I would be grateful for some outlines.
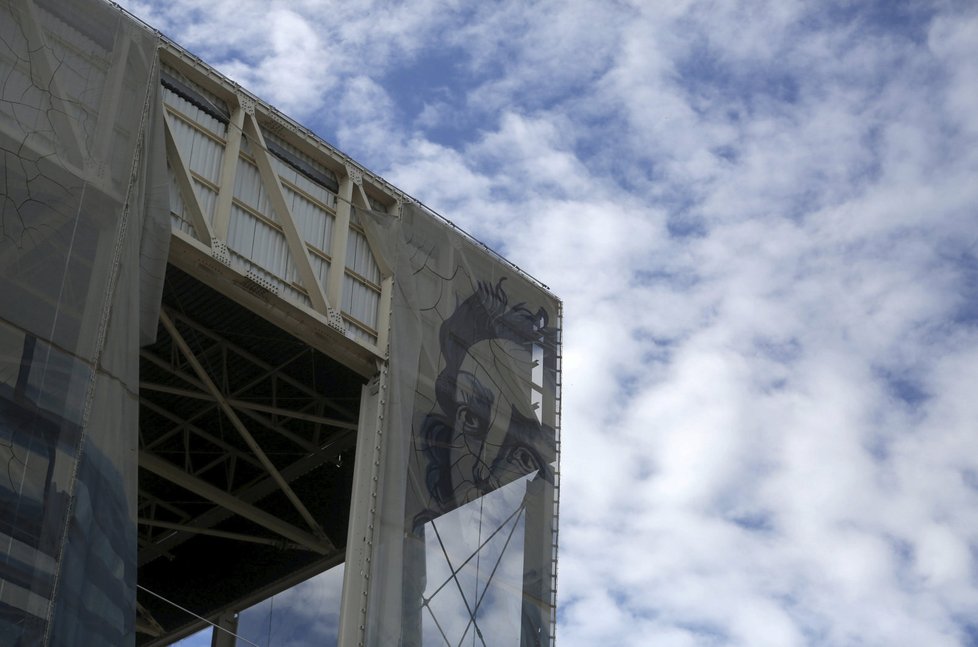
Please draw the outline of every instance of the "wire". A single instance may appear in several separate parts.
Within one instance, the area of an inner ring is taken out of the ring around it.
[[[243,641],[255,647],[261,647],[261,646],[205,618],[168,599],[163,596],[152,591],[141,585],[137,584],[137,588],[165,602],[190,615],[211,625],[214,629],[218,629],[229,634],[235,638]]]

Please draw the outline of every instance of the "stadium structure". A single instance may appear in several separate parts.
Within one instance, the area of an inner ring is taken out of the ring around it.
[[[336,645],[553,645],[555,621],[560,387],[560,302],[546,288],[417,202],[152,29],[105,0],[0,0],[0,645],[167,645],[214,624],[212,645],[257,644],[235,638],[238,612],[343,563]]]

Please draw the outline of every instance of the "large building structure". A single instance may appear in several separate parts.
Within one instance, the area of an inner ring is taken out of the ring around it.
[[[165,645],[215,622],[214,645],[233,645],[236,612],[328,569],[344,563],[337,645],[552,645],[555,622],[561,304],[546,288],[338,150],[106,0],[0,0],[0,645]]]

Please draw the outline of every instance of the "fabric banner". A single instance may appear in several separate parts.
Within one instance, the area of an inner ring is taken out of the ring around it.
[[[376,540],[369,571],[365,632],[367,645],[550,645],[553,619],[556,523],[555,494],[558,441],[560,301],[513,267],[448,224],[415,205],[406,204],[399,218],[373,212],[358,212],[375,252],[392,263],[394,276],[388,388],[384,409],[385,420]]]
[[[138,345],[154,338],[169,240],[167,182],[158,91],[157,36],[106,3],[95,0],[0,0],[0,252],[0,645],[132,645],[135,639]]]

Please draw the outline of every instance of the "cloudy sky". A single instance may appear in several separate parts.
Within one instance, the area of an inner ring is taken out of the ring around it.
[[[566,303],[558,641],[561,647],[604,645],[723,646],[865,645],[978,646],[978,6],[969,1],[533,0],[418,0],[413,2],[314,0],[119,0],[123,6],[375,171],[488,243],[553,289]]]

